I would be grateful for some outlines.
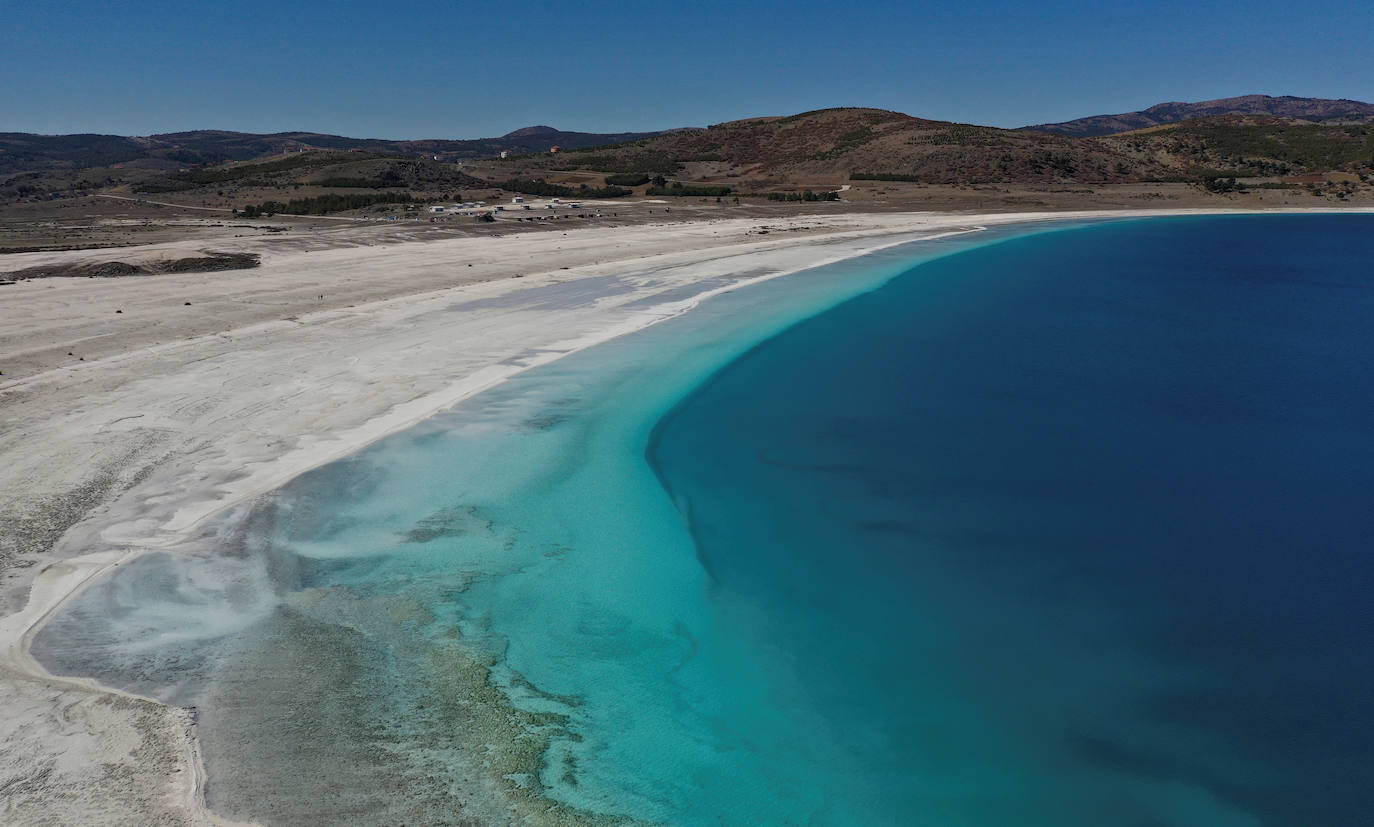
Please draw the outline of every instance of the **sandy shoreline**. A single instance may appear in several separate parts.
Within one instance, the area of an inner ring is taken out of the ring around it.
[[[259,270],[119,279],[44,279],[4,287],[5,322],[0,328],[0,476],[8,499],[0,513],[0,670],[0,700],[12,710],[0,724],[0,812],[7,823],[96,822],[120,813],[146,823],[210,823],[190,714],[89,682],[50,676],[27,653],[32,634],[86,584],[136,555],[185,543],[212,515],[272,490],[298,475],[441,411],[518,373],[686,311],[711,294],[928,235],[1017,222],[1220,212],[1221,210],[965,215],[914,214],[821,217],[771,222],[765,236],[754,219],[459,239],[384,246],[284,246],[247,238],[234,250],[264,254]],[[97,260],[110,251],[7,255],[4,267],[14,269],[61,260]],[[150,256],[176,255],[195,246],[182,242],[143,251]]]

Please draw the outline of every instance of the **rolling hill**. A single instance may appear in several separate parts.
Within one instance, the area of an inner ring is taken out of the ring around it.
[[[666,134],[615,147],[568,152],[547,162],[552,165],[575,163],[585,168],[605,171],[684,174],[693,180],[735,182],[747,187],[764,187],[797,179],[843,181],[855,174],[899,175],[937,184],[984,180],[1047,181],[1087,179],[1110,181],[1166,174],[1168,170],[1144,160],[1125,157],[1115,148],[1099,142],[979,126],[927,120],[895,112],[871,109],[830,109],[777,118],[757,118],[720,124],[698,131]]]
[[[544,196],[619,197],[631,194],[695,196],[751,195],[783,198],[822,193],[830,200],[847,181],[863,180],[956,186],[1095,187],[1149,183],[1196,183],[1221,193],[1253,185],[1278,188],[1318,183],[1334,172],[1342,182],[1366,185],[1374,171],[1374,123],[1333,124],[1269,115],[1215,115],[1098,137],[1081,137],[936,121],[879,109],[844,108],[726,122],[706,128],[646,134],[569,133],[536,126],[489,141],[369,141],[306,133],[283,133],[267,136],[209,131],[135,139],[69,135],[24,144],[29,158],[53,167],[0,178],[0,202],[48,201],[102,194],[130,196],[170,193],[206,204],[245,206],[301,201],[295,208],[331,213],[389,204],[459,199],[464,192],[491,199],[502,191]],[[181,152],[213,157],[252,156],[248,159],[189,164]],[[15,158],[13,136],[0,135],[0,145]],[[518,153],[506,160],[490,156],[504,147]],[[1315,175],[1319,180],[1287,181],[1282,177]],[[276,155],[252,155],[275,147]]]
[[[898,113],[871,109],[829,109],[781,118],[759,118],[720,124],[701,131],[666,134],[617,146],[568,152],[537,162],[548,170],[575,168],[606,172],[662,175],[690,182],[728,183],[745,191],[801,182],[823,184],[858,178],[952,184],[1001,182],[1027,184],[1066,183],[1092,184],[1200,180],[1222,174],[1245,176],[1374,169],[1374,125],[1322,125],[1269,116],[1217,116],[1094,139],[926,120]]]
[[[552,147],[576,148],[617,143],[662,134],[657,132],[607,133],[566,132],[544,125],[516,130],[501,137],[465,140],[430,139],[420,140],[363,139],[309,132],[289,132],[262,134],[209,130],[159,134],[142,137],[87,134],[49,136],[29,133],[0,133],[0,174],[60,169],[75,170],[135,163],[150,168],[176,168],[189,165],[249,160],[304,148],[354,150],[381,154],[438,156],[445,161],[497,157],[503,150],[518,154],[548,151]]]
[[[1161,103],[1140,111],[1109,115],[1097,115],[1064,122],[1034,125],[1022,129],[1079,137],[1099,137],[1193,119],[1225,115],[1266,115],[1322,123],[1367,122],[1374,119],[1374,104],[1342,99],[1337,100],[1284,96],[1248,95],[1193,103],[1173,102]]]

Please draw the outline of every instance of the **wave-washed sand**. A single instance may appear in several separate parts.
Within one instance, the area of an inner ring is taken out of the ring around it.
[[[229,251],[262,254],[262,267],[244,271],[102,279],[45,278],[0,287],[0,589],[0,819],[9,824],[124,823],[154,824],[224,823],[206,810],[192,713],[80,680],[50,676],[27,653],[35,631],[91,579],[145,551],[170,548],[195,535],[209,516],[278,487],[301,472],[341,457],[526,369],[685,311],[706,295],[926,235],[1025,221],[1159,214],[1159,212],[966,215],[910,214],[818,217],[772,222],[764,235],[757,220],[733,220],[466,238],[377,246],[247,239]],[[100,260],[108,251],[6,255],[0,270]],[[190,242],[117,253],[171,258],[201,251]]]

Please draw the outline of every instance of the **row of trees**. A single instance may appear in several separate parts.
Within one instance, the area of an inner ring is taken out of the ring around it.
[[[607,175],[605,179],[606,184],[625,187],[634,187],[649,183],[651,179],[649,175],[641,173],[622,173]]]
[[[1215,193],[1246,192],[1246,187],[1244,183],[1238,183],[1236,177],[1204,176],[1201,182],[1204,188],[1209,191]]]
[[[336,176],[322,179],[315,183],[319,186],[329,188],[363,188],[380,189],[389,185],[378,179],[356,177]]]
[[[656,183],[664,179],[656,179],[655,185],[646,188],[646,195],[675,196],[717,197],[731,194],[733,190],[728,186],[689,186],[677,181],[670,186]]]
[[[301,215],[320,215],[365,207],[375,204],[415,203],[423,200],[404,192],[384,192],[372,194],[330,194],[316,197],[293,199],[288,202],[267,201],[259,205],[249,205],[236,213],[245,217],[271,216],[278,213]]]
[[[828,191],[817,193],[811,190],[806,190],[800,193],[771,192],[767,194],[767,200],[785,202],[808,202],[837,201],[841,200],[838,192]]]
[[[924,180],[921,176],[915,175],[862,172],[854,172],[849,175],[851,180],[885,181],[894,182],[921,182]]]
[[[612,186],[592,188],[584,184],[576,188],[550,183],[542,179],[512,179],[491,184],[507,191],[544,197],[612,198],[624,197],[632,194],[631,190],[622,187]]]

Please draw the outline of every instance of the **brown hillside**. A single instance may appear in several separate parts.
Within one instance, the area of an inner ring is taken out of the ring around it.
[[[744,191],[800,184],[822,186],[870,176],[935,184],[1009,183],[1026,184],[1104,184],[1155,181],[1200,180],[1219,173],[1260,176],[1297,172],[1360,171],[1374,168],[1374,127],[1367,125],[1324,125],[1269,115],[1221,115],[1101,138],[1082,138],[927,120],[889,111],[866,109],[831,109],[784,117],[730,122],[693,132],[673,133],[621,145],[568,152],[554,158],[522,160],[525,173],[573,169],[658,175],[684,182],[726,184]]]
[[[1009,180],[1038,183],[1127,181],[1166,175],[1171,171],[1108,143],[928,120],[893,112],[869,109],[831,109],[787,117],[730,122],[695,132],[670,134],[619,146],[565,153],[557,162],[606,172],[687,173],[694,180],[756,179],[762,183],[801,180],[818,182],[847,180],[854,173],[912,176],[933,183],[962,183]]]
[[[1193,103],[1177,102],[1161,103],[1141,111],[1108,115],[1097,115],[1059,123],[1039,124],[1024,129],[1081,137],[1091,137],[1115,134],[1194,119],[1226,115],[1265,115],[1321,123],[1356,123],[1374,121],[1374,104],[1344,99],[1335,100],[1286,96],[1248,95]]]

